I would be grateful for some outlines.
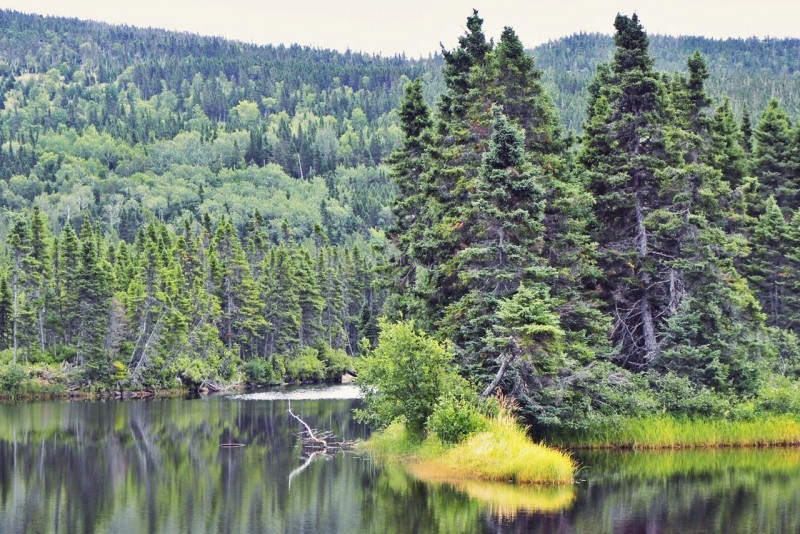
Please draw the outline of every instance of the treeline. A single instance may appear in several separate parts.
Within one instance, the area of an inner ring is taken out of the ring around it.
[[[710,96],[719,99],[729,96],[736,115],[740,117],[748,110],[752,112],[763,110],[770,99],[777,98],[792,116],[800,115],[800,80],[797,74],[800,67],[796,60],[800,51],[800,39],[713,39],[696,36],[670,36],[656,35],[651,37],[650,50],[658,70],[687,73],[686,58],[696,50],[703,54],[710,74],[706,87]],[[611,59],[614,51],[614,41],[609,35],[580,33],[534,47],[533,53],[562,118],[562,122],[569,131],[580,131],[585,119],[585,110],[589,97],[589,87],[598,65]]]
[[[793,125],[776,100],[771,100],[755,126],[737,121],[728,98],[713,102],[705,88],[710,72],[700,52],[687,57],[686,74],[657,72],[649,52],[649,40],[636,15],[616,17],[613,61],[599,66],[589,89],[588,112],[579,146],[569,146],[539,72],[512,29],[506,28],[497,44],[487,40],[475,11],[457,48],[444,54],[446,90],[433,111],[426,104],[419,81],[409,85],[399,112],[405,140],[390,162],[399,193],[390,237],[396,248],[392,266],[393,294],[386,307],[389,315],[416,319],[417,325],[451,342],[462,372],[487,396],[499,388],[519,401],[523,411],[539,430],[582,426],[607,417],[663,411],[674,414],[752,417],[760,410],[800,412],[800,364],[796,318],[800,306],[796,223],[800,220],[800,125]]]
[[[241,236],[227,217],[214,224],[207,215],[200,224],[187,220],[179,233],[156,221],[144,225],[131,245],[123,241],[111,245],[98,225],[87,219],[78,232],[68,223],[58,236],[51,235],[45,216],[36,206],[26,218],[16,221],[7,240],[8,268],[0,280],[0,348],[11,363],[46,364],[32,369],[41,380],[80,386],[146,388],[197,387],[203,384],[223,384],[239,378],[240,372],[252,383],[275,383],[286,379],[318,379],[340,375],[351,366],[349,356],[358,352],[361,340],[373,338],[384,295],[376,286],[374,249],[381,249],[381,243],[356,242],[351,246],[331,246],[319,225],[313,241],[301,246],[290,239],[288,226],[284,226],[285,238],[272,241],[262,216],[255,211]]]
[[[655,35],[650,39],[650,50],[657,68],[669,72],[686,72],[686,58],[696,50],[703,54],[710,74],[706,87],[709,95],[715,98],[729,97],[735,113],[740,117],[747,111],[763,110],[771,98],[777,98],[792,116],[800,115],[800,83],[797,74],[799,68],[796,59],[800,51],[800,39],[710,39],[706,37],[678,37]],[[540,45],[532,50],[542,71],[546,86],[551,92],[567,130],[580,131],[586,116],[586,103],[589,98],[589,86],[598,65],[611,59],[614,52],[614,42],[609,35],[580,33]]]

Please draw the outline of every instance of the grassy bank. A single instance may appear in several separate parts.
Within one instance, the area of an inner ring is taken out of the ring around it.
[[[461,443],[449,446],[444,444],[434,434],[421,439],[409,432],[403,424],[396,422],[375,435],[362,446],[376,457],[391,461],[400,461],[417,477],[429,481],[487,480],[532,484],[568,484],[572,482],[576,465],[567,454],[533,442],[511,416],[502,413],[488,421],[486,430],[470,435]]]
[[[738,447],[800,446],[800,418],[795,416],[765,414],[754,420],[733,420],[705,418],[684,418],[665,415],[622,419],[597,424],[583,431],[550,437],[547,442],[555,446],[571,448],[599,449],[608,448],[655,449]]]

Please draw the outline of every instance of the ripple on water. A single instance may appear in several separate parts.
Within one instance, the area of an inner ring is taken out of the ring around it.
[[[362,397],[361,392],[357,385],[336,385],[325,387],[301,387],[296,389],[284,390],[265,391],[256,393],[232,395],[226,397],[235,400],[313,400],[358,399]]]

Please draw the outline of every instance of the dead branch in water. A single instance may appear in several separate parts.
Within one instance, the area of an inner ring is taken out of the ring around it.
[[[354,442],[349,440],[336,440],[332,431],[322,431],[313,429],[301,418],[294,413],[291,408],[291,403],[289,402],[288,412],[290,416],[294,418],[304,426],[305,430],[299,434],[304,449],[315,449],[319,452],[334,452],[352,449]]]
[[[332,453],[350,450],[354,446],[354,441],[346,440],[336,440],[333,431],[322,431],[313,429],[301,418],[292,411],[290,400],[287,412],[302,425],[306,429],[297,435],[301,440],[303,450],[303,454],[307,455],[304,464],[292,471],[289,476],[289,488],[291,488],[292,480],[309,467],[316,457],[320,456],[324,458],[329,458]]]

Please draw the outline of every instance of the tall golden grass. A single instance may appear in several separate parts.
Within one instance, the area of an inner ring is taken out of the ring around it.
[[[547,441],[554,446],[595,449],[606,448],[659,449],[732,447],[800,446],[800,418],[787,415],[765,415],[758,419],[740,421],[706,418],[682,418],[664,415],[646,417],[621,419],[596,425],[578,433],[550,437]]]
[[[487,421],[487,430],[470,435],[461,443],[450,446],[444,445],[434,434],[422,439],[416,438],[398,421],[371,438],[363,447],[378,457],[401,461],[409,466],[412,473],[429,481],[489,480],[527,484],[568,484],[573,482],[576,465],[569,455],[553,448],[532,442],[525,431],[507,409],[501,409],[498,414]]]

